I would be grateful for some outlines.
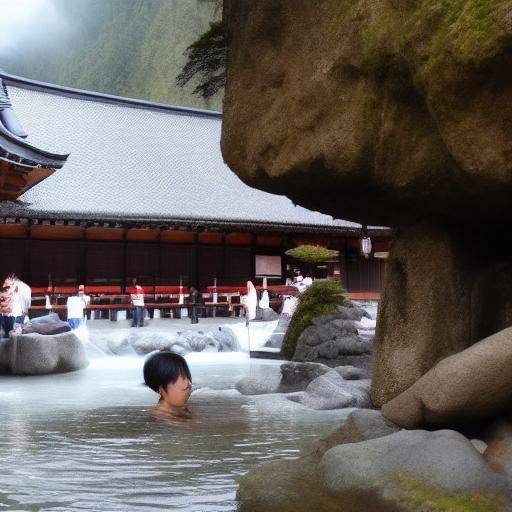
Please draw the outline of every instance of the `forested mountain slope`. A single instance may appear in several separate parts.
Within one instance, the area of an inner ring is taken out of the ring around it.
[[[222,103],[220,94],[209,100],[193,95],[194,83],[181,88],[175,84],[176,77],[181,70],[186,59],[183,51],[209,28],[209,23],[221,15],[218,0],[50,0],[58,15],[58,22],[49,28],[49,33],[35,39],[26,38],[1,56],[0,66],[9,72],[30,78],[85,89],[173,104],[220,110]]]

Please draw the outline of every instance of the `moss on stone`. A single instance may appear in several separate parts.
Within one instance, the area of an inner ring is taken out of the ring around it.
[[[294,354],[299,336],[304,330],[311,325],[314,318],[325,315],[334,314],[338,305],[351,305],[350,301],[347,297],[339,283],[333,281],[323,280],[318,280],[313,283],[301,296],[296,310],[292,318],[284,339],[281,354],[288,359],[292,359]]]
[[[420,53],[416,52],[416,59],[420,65],[419,74],[431,87],[431,94],[435,96],[443,90],[444,86],[464,78],[464,70],[472,70],[480,64],[500,53],[506,40],[506,34],[499,22],[499,18],[506,9],[512,8],[512,2],[508,0],[425,0],[416,4],[406,18],[405,30],[406,36],[402,42],[404,53],[412,41],[416,41]]]
[[[461,494],[454,494],[444,493],[433,487],[417,479],[408,476],[400,475],[396,475],[394,482],[399,487],[398,503],[404,506],[408,510],[417,508],[423,512],[498,512],[504,509],[505,504],[502,498],[488,494],[481,493]]]

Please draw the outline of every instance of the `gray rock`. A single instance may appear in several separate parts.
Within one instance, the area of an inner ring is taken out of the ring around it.
[[[138,354],[146,354],[156,350],[171,350],[182,355],[191,352],[217,352],[238,351],[240,347],[237,339],[231,328],[220,327],[213,331],[202,331],[188,330],[175,333],[157,332],[146,329],[142,329],[132,330],[128,339],[130,344]]]
[[[89,363],[82,342],[72,331],[66,333],[49,336],[34,333],[17,335],[11,334],[10,339],[5,341],[5,349],[8,355],[10,372],[14,374],[33,375],[68,372],[77,370],[87,367]]]
[[[351,380],[368,379],[369,375],[367,371],[363,369],[348,365],[346,366],[340,366],[333,368],[343,379],[347,380]]]
[[[387,420],[380,411],[369,409],[362,409],[354,411],[350,414],[344,424],[338,429],[327,437],[319,441],[318,447],[315,453],[316,458],[322,457],[326,451],[335,446],[348,443],[357,443],[371,439],[383,437],[400,431],[400,428]]]
[[[32,324],[53,323],[58,323],[62,321],[58,315],[59,314],[53,313],[48,313],[50,314],[30,319],[30,323]]]
[[[297,344],[296,352],[302,348],[305,350],[311,347],[315,347],[319,345],[323,342],[322,338],[319,336],[317,328],[314,326],[310,326],[305,329],[300,335],[298,339]]]
[[[319,358],[332,359],[336,359],[339,353],[339,349],[338,344],[336,340],[330,340],[323,343],[317,347],[317,353]]]
[[[350,320],[359,322],[363,316],[370,318],[370,315],[363,309],[357,306],[350,307],[342,306],[338,306],[337,309],[340,318],[344,320]]]
[[[348,335],[350,336],[337,337],[334,341],[338,351],[336,356],[331,358],[335,359],[339,355],[359,355],[367,353],[371,353],[372,349],[372,343],[370,340],[362,338],[356,335]]]
[[[71,331],[71,327],[68,323],[59,320],[59,322],[55,321],[39,323],[30,323],[23,328],[23,333],[26,334],[35,333],[45,335],[52,335],[59,334]]]
[[[365,354],[371,354],[373,345],[373,336],[359,335],[355,320],[345,318],[361,319],[362,310],[356,311],[356,308],[344,308],[340,307],[335,315],[325,315],[314,319],[311,326],[307,327],[299,337],[293,360],[298,361],[313,361],[320,362],[331,361],[330,366],[344,364],[339,360],[344,356],[357,356]]]
[[[339,356],[336,361],[331,362],[338,366],[346,366],[348,365],[356,367],[363,370],[367,373],[369,378],[371,378],[372,372],[372,354],[363,354],[361,355],[357,355]],[[318,362],[323,362],[322,360]]]
[[[357,489],[372,490],[391,497],[400,490],[397,475],[410,478],[440,490],[452,493],[491,492],[506,492],[507,486],[503,477],[491,469],[482,456],[474,447],[468,439],[455,431],[443,430],[433,432],[420,430],[412,431],[404,431],[362,442],[339,445],[328,450],[323,457],[320,466],[323,483],[331,493]]]
[[[138,355],[144,355],[156,350],[171,350],[173,345],[177,342],[177,336],[171,332],[171,334],[158,332],[152,332],[145,329],[132,329],[128,337],[129,342]],[[191,351],[190,347],[187,345],[189,353]]]
[[[331,370],[329,367],[320,363],[308,362],[289,362],[281,365],[281,379],[279,389],[282,392],[291,392],[304,390],[311,381]]]
[[[371,406],[370,391],[371,381],[367,379],[355,380],[346,380],[335,370],[331,370],[312,381],[307,387],[301,401],[302,405],[318,410],[334,409],[352,407],[367,408]]]
[[[235,388],[241,393],[245,395],[257,395],[264,394],[273,393],[277,392],[278,384],[277,379],[258,379],[250,377],[245,377],[240,380],[236,383]]]

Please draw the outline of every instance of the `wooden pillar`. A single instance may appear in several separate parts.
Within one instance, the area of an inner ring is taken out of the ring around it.
[[[30,285],[32,285],[31,259],[31,241],[29,237],[30,232],[28,228],[27,233],[27,237],[24,244],[24,261],[23,265],[24,273],[24,281]]]
[[[188,283],[188,287],[193,286],[197,289],[201,291],[200,289],[199,276],[199,251],[198,232],[194,232],[194,248],[193,252],[194,256],[194,262],[192,267],[194,275],[190,277],[190,282]]]
[[[155,267],[153,276],[154,282],[154,286],[156,286],[161,284],[161,260],[160,256],[161,238],[161,232],[162,232],[161,228],[159,228],[156,242],[157,246],[156,255],[156,267]]]
[[[347,291],[349,291],[348,269],[347,258],[347,252],[348,244],[346,236],[343,240],[343,244],[340,248],[339,257],[340,268],[341,274],[341,283],[343,288]]]
[[[122,281],[121,285],[122,287],[122,291],[124,291],[127,285],[127,245],[127,236],[128,228],[125,228],[123,232],[122,240],[123,248],[123,260],[122,273],[121,277]]]
[[[223,231],[221,241],[222,247],[221,251],[222,257],[222,266],[221,264],[222,272],[222,276],[215,276],[217,279],[217,286],[221,285],[225,279],[226,275],[226,248],[225,237],[226,235]]]
[[[79,284],[86,284],[87,277],[86,273],[87,253],[88,243],[87,245],[87,240],[80,241],[81,245],[80,269],[79,281]],[[85,235],[85,228],[84,230],[84,237]]]

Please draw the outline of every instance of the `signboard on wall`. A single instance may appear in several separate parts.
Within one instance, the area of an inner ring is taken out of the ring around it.
[[[282,267],[281,256],[277,255],[255,255],[255,272],[257,277],[267,276],[282,277]]]

